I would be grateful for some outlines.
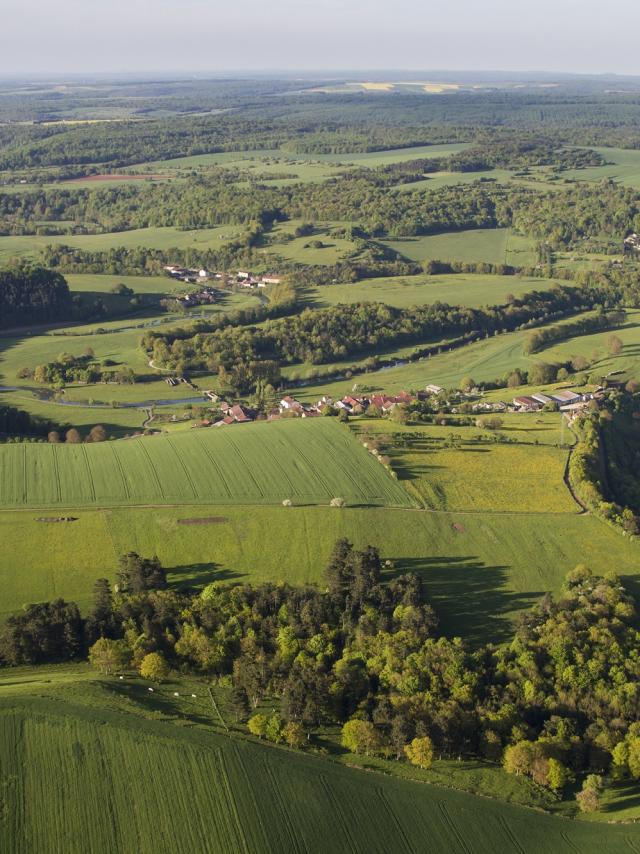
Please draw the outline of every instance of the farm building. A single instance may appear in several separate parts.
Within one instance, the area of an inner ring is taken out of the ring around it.
[[[531,396],[533,399],[544,405],[551,403],[555,400],[551,397],[543,393],[539,392],[537,393],[533,393]]]
[[[573,404],[579,402],[582,398],[581,394],[568,390],[562,390],[553,393],[553,399],[561,405],[568,404]]]
[[[437,395],[441,394],[444,390],[443,388],[434,384],[430,384],[425,387],[425,391],[432,395]]]
[[[532,396],[520,396],[513,398],[513,406],[519,411],[538,411],[542,408],[542,404]]]

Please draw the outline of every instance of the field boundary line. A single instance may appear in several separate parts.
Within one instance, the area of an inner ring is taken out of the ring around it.
[[[208,693],[212,704],[213,708],[221,722],[223,727],[228,734],[229,728],[226,723],[219,709],[215,700],[210,686],[207,686]]]

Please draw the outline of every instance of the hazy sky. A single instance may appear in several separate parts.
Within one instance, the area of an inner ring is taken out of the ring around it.
[[[399,0],[0,0],[0,73],[169,70],[218,71],[247,69],[395,69],[538,70],[640,74],[640,52],[637,47],[640,9],[634,0]]]

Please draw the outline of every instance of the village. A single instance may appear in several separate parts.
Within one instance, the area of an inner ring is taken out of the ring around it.
[[[314,403],[301,402],[290,395],[283,396],[276,405],[265,413],[237,403],[230,403],[212,391],[203,392],[204,396],[215,404],[211,409],[212,416],[200,420],[193,427],[219,427],[245,423],[257,420],[279,420],[283,418],[311,418],[338,414],[346,417],[366,414],[379,417],[387,416],[399,407],[404,408],[413,404],[431,402],[434,412],[444,409],[450,414],[533,413],[545,410],[562,412],[568,420],[573,420],[587,408],[598,392],[580,393],[566,389],[514,397],[511,402],[482,400],[484,393],[476,388],[468,392],[448,391],[436,384],[429,384],[422,390],[415,392],[402,391],[395,395],[379,393],[359,394],[355,391],[335,400],[326,394]]]
[[[271,285],[281,284],[281,277],[272,275],[262,276],[253,275],[250,271],[239,271],[233,274],[207,270],[203,268],[198,269],[186,268],[174,265],[166,265],[163,270],[172,279],[193,285],[202,285],[201,290],[176,296],[176,300],[188,307],[212,304],[218,301],[225,290],[235,287],[244,290],[262,290]],[[216,282],[222,288],[211,286],[210,282]]]

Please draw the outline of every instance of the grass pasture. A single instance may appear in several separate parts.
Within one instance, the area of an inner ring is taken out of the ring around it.
[[[494,229],[477,229],[383,242],[389,247],[407,259],[419,262],[430,260],[491,263],[512,265],[518,267],[529,266],[535,263],[534,243],[531,239],[516,234],[509,228],[498,228]]]
[[[436,608],[442,633],[462,636],[474,643],[508,640],[512,632],[512,618],[548,591],[558,592],[567,572],[583,561],[599,574],[615,569],[637,594],[640,570],[637,547],[594,516],[565,513],[466,513],[374,508],[285,507],[258,505],[191,506],[185,503],[178,506],[113,508],[109,510],[66,510],[78,520],[72,523],[39,523],[36,518],[55,514],[48,511],[0,512],[0,590],[0,620],[27,603],[62,597],[78,602],[85,611],[91,606],[93,585],[98,577],[115,578],[119,556],[133,549],[143,555],[157,554],[167,570],[171,585],[196,588],[214,580],[287,581],[294,584],[319,583],[335,539],[345,536],[357,546],[377,545],[384,560],[392,560],[396,572],[417,572],[423,580],[427,597]],[[179,519],[216,519],[209,524],[181,524]]]
[[[607,147],[593,147],[605,160],[605,165],[565,171],[562,176],[568,179],[578,181],[598,182],[604,180],[612,180],[616,182],[636,189],[640,188],[640,150],[634,149],[626,149]]]
[[[504,444],[492,442],[495,435],[483,434],[477,428],[421,425],[398,428],[385,422],[359,422],[356,429],[383,439],[390,434],[390,444],[383,447],[400,479],[427,509],[482,513],[517,513],[521,512],[574,513],[579,510],[563,480],[568,451],[544,443],[545,439],[557,442],[560,436],[559,415],[525,420],[520,415],[507,420],[508,429],[495,434],[511,438],[515,443]],[[513,479],[513,487],[509,488],[509,479]],[[485,441],[477,441],[479,433]],[[568,441],[573,437],[565,431]],[[517,417],[523,428],[518,428]]]
[[[351,303],[363,301],[377,301],[401,308],[437,302],[473,307],[504,304],[509,293],[519,297],[533,289],[544,290],[556,284],[553,280],[515,276],[500,276],[473,274],[451,274],[428,276],[406,276],[360,280],[354,283],[319,286],[307,289],[307,297],[312,307],[324,307],[341,303]]]
[[[327,820],[331,822],[332,851],[374,852],[459,851],[487,854],[496,850],[543,854],[572,849],[586,854],[635,850],[636,830],[575,823],[485,798],[362,771],[324,759],[213,732],[205,704],[196,699],[183,712],[185,727],[164,720],[162,698],[150,700],[143,686],[104,686],[79,683],[68,692],[49,689],[48,696],[6,695],[0,708],[0,755],[3,771],[3,809],[0,821],[0,848],[20,854],[49,851],[79,854],[88,851],[117,850],[126,854],[163,854],[167,852],[277,852],[288,850],[319,854],[327,850]],[[206,725],[193,726],[201,716]]]
[[[246,425],[239,427],[202,430],[175,436],[163,435],[124,442],[89,445],[11,444],[0,446],[0,505],[9,508],[92,507],[171,504],[228,503],[275,504],[287,498],[301,504],[327,503],[337,495],[350,504],[405,506],[409,503],[401,487],[395,483],[382,466],[369,455],[342,426],[327,418]]]
[[[140,247],[162,250],[177,249],[217,249],[236,238],[243,232],[239,226],[220,226],[222,227],[194,230],[183,230],[172,227],[154,227],[94,235],[34,236],[10,236],[0,237],[0,262],[6,262],[14,258],[37,258],[39,252],[49,245],[64,245],[90,252],[105,251],[118,247],[133,249]]]

